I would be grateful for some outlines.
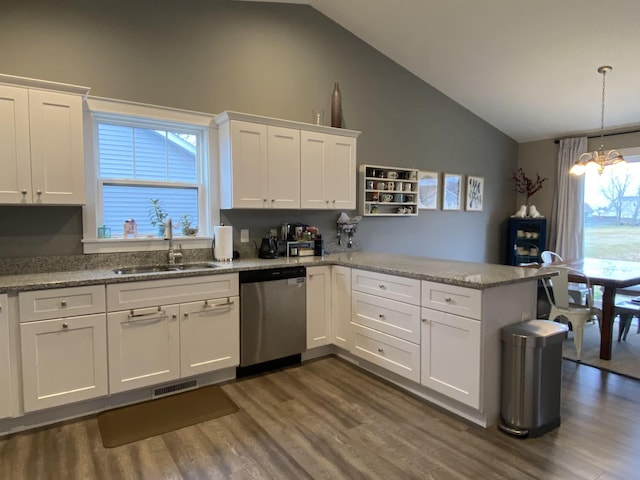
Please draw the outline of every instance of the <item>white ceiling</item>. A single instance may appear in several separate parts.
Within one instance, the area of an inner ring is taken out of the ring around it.
[[[606,76],[605,130],[640,124],[640,0],[274,0],[284,3],[301,3],[310,5],[460,104],[519,142],[567,136],[572,134],[599,131],[602,78],[597,72],[598,66],[611,65],[614,70]]]

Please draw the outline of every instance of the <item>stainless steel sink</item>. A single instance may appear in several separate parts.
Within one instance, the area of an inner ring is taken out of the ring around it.
[[[143,274],[147,273],[166,272],[189,271],[193,270],[210,269],[215,268],[217,265],[211,262],[201,262],[197,263],[173,264],[174,265],[165,264],[125,267],[117,268],[112,271],[117,274],[122,275]]]

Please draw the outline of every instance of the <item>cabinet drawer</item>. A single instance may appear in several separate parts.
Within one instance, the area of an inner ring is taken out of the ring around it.
[[[416,382],[420,382],[420,346],[369,328],[353,323],[354,337],[354,346],[352,353],[370,362]]]
[[[174,279],[153,280],[107,285],[107,311],[114,311],[163,305],[174,303],[182,303],[201,300],[235,296],[239,295],[238,274],[225,274]]]
[[[358,291],[416,305],[420,305],[420,280],[412,279],[397,276],[361,270],[353,269],[352,278],[352,289]]]
[[[414,343],[420,343],[420,307],[356,291],[352,293],[352,321],[357,324],[363,325],[368,327]]]
[[[422,281],[422,306],[437,310],[480,320],[482,311],[481,306],[482,291],[479,290],[426,281]]]
[[[21,292],[19,298],[20,322],[25,322],[98,313],[103,313],[105,309],[105,288],[102,284],[93,286],[71,287],[67,288]]]

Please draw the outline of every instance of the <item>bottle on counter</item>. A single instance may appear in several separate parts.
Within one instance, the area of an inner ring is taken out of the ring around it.
[[[317,256],[324,256],[324,242],[323,237],[321,234],[317,234],[315,238],[314,245],[314,255]]]

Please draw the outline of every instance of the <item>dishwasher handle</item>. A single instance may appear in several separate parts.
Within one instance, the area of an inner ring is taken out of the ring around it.
[[[275,268],[250,271],[243,271],[239,272],[239,284],[272,281],[295,278],[306,278],[306,267],[302,266],[297,266],[295,267],[291,267]]]

